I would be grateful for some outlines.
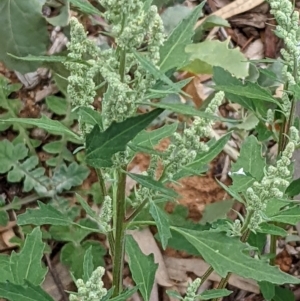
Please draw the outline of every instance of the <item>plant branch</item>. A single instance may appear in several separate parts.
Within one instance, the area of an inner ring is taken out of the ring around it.
[[[123,289],[122,285],[123,275],[124,260],[125,244],[125,211],[126,213],[125,198],[126,174],[123,170],[127,170],[125,165],[123,168],[119,168],[118,172],[117,193],[116,208],[113,209],[116,210],[116,220],[114,220],[115,236],[114,250],[113,265],[113,283],[114,291],[113,296],[116,297],[121,293]]]

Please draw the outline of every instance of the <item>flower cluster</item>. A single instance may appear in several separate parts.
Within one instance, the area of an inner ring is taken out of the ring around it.
[[[111,197],[107,195],[107,196],[104,197],[104,201],[103,203],[101,212],[97,221],[105,233],[111,231],[111,227],[110,223],[112,218],[112,201]]]
[[[71,31],[70,33],[71,39],[68,45],[69,54],[68,55],[69,60],[64,63],[66,67],[70,72],[70,76],[68,78],[68,86],[67,88],[68,96],[72,102],[72,105],[74,110],[81,107],[92,107],[92,104],[96,95],[95,88],[95,84],[93,80],[94,77],[97,72],[95,65],[84,63],[83,62],[86,56],[99,57],[99,51],[94,43],[86,38],[86,34],[83,27],[75,17],[71,17],[70,24]],[[83,135],[87,133],[91,129],[79,119],[79,123],[80,129]]]
[[[199,138],[208,136],[211,128],[212,122],[210,119],[206,118],[195,117],[191,127],[184,129],[182,135],[176,132],[172,136],[173,140],[166,151],[166,159],[163,159],[163,163],[167,171],[167,176],[170,181],[175,173],[183,167],[192,162],[196,158],[197,153],[202,152],[206,152],[209,150],[207,145],[199,140],[201,139]],[[204,112],[214,115],[215,113],[222,102],[224,97],[224,92],[218,92],[212,100]]]
[[[196,278],[193,282],[189,284],[187,290],[186,295],[183,300],[184,301],[192,301],[196,300],[197,295],[197,291],[199,287],[201,282],[201,278]]]
[[[71,40],[68,46],[69,53],[68,56],[69,60],[65,64],[71,74],[68,78],[68,94],[75,108],[83,106],[91,107],[96,93],[96,86],[94,82],[95,75],[100,75],[107,87],[106,93],[103,95],[102,106],[103,125],[105,130],[113,121],[120,122],[135,114],[138,106],[137,102],[143,99],[146,92],[155,82],[155,78],[146,70],[140,65],[133,52],[141,48],[146,49],[145,55],[155,66],[160,60],[159,49],[164,41],[164,30],[162,21],[155,6],[148,7],[142,0],[119,1],[113,0],[100,0],[100,4],[106,9],[105,16],[107,20],[112,26],[112,34],[115,38],[117,49],[113,48],[101,51],[96,47],[95,43],[88,39],[82,25],[78,22],[76,18],[71,18],[70,22],[71,30]],[[79,120],[80,128],[83,134],[88,132],[89,128]]]
[[[275,198],[282,198],[285,190],[288,186],[291,175],[290,167],[292,155],[299,140],[299,136],[298,131],[295,127],[291,127],[290,132],[290,139],[285,149],[282,153],[281,158],[276,162],[276,166],[269,166],[265,169],[265,173],[263,179],[259,182],[254,182],[252,186],[247,189],[246,193],[247,211],[252,213],[248,228],[254,231],[259,228],[259,224],[266,218],[264,214],[268,200]]]
[[[78,293],[76,294],[71,294],[70,297],[70,301],[98,301],[102,299],[107,294],[107,290],[103,287],[103,282],[101,279],[105,273],[105,269],[102,267],[98,267],[92,274],[89,280],[85,283],[81,278],[76,281],[76,285],[78,289]]]
[[[283,40],[285,44],[285,48],[280,51],[286,63],[290,68],[286,71],[289,79],[292,85],[295,84],[296,80],[293,74],[289,73],[292,70],[294,70],[295,62],[299,62],[300,56],[300,50],[298,46],[298,42],[300,37],[300,33],[298,25],[299,16],[299,12],[296,10],[294,10],[294,6],[292,2],[288,0],[269,0],[271,8],[271,12],[274,16],[278,24],[276,27],[275,33]]]

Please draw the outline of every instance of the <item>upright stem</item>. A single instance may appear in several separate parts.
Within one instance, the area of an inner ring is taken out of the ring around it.
[[[126,175],[121,167],[118,171],[117,192],[117,199],[115,203],[117,207],[113,209],[116,210],[116,220],[114,220],[115,237],[114,242],[113,272],[113,282],[114,292],[113,297],[118,296],[122,291],[123,269],[124,263],[125,241],[125,214],[126,210],[125,203],[125,197]],[[124,170],[126,170],[126,166],[124,166]]]

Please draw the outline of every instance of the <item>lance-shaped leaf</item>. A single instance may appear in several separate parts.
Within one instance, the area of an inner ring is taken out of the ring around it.
[[[99,125],[95,125],[91,133],[87,135],[86,140],[86,162],[91,166],[96,168],[107,167],[111,167],[113,163],[112,160],[112,156],[116,153],[125,150],[127,143],[133,139],[136,135],[146,127],[157,117],[163,112],[163,109],[156,109],[148,113],[129,118],[124,121],[119,123],[113,122],[107,130],[103,132],[101,132]]]
[[[71,224],[73,220],[71,220],[59,211],[56,209],[50,204],[45,204],[39,201],[38,202],[39,209],[26,209],[26,212],[18,216],[18,225],[23,225],[30,224],[38,226],[47,224],[54,225],[58,225],[67,226]]]
[[[88,1],[80,0],[69,0],[71,4],[77,8],[82,12],[89,15],[97,15],[101,16],[102,14],[99,10],[90,3]]]
[[[158,265],[154,263],[154,256],[155,255],[151,254],[147,256],[143,254],[138,245],[132,236],[128,235],[126,238],[126,251],[128,258],[128,262],[133,279],[138,287],[144,301],[149,301],[152,288],[154,283],[155,275]]]
[[[226,297],[224,296],[229,296],[232,292],[232,291],[225,289],[210,289],[212,290],[207,290],[205,291],[201,294],[199,296],[201,300],[211,300],[217,298]]]
[[[271,220],[274,221],[287,224],[295,225],[300,222],[300,208],[299,206],[295,206],[286,210],[283,210],[276,214],[270,217]]]
[[[81,138],[75,133],[70,130],[60,122],[56,120],[49,119],[48,117],[44,116],[43,115],[40,119],[30,118],[10,118],[6,120],[3,120],[3,122],[14,122],[18,123],[31,125],[44,129],[49,132],[55,134],[60,135],[64,134],[71,137],[77,141],[81,141]]]
[[[216,272],[222,277],[225,277],[230,271],[245,278],[250,278],[259,281],[268,281],[277,284],[291,283],[295,284],[299,284],[300,280],[290,275],[283,272],[276,267],[272,266],[265,262],[251,257],[246,253],[247,245],[243,243],[237,238],[232,238],[229,240],[225,233],[219,233],[207,231],[202,231],[202,232],[172,227],[173,230],[179,233],[187,239],[198,251],[207,263],[211,265]]]
[[[37,0],[28,1],[18,0],[10,1],[12,0],[2,0],[0,3],[0,10],[1,14],[0,23],[0,40],[5,42],[3,42],[0,48],[0,61],[5,62],[6,67],[13,70],[17,70],[23,74],[29,72],[36,70],[40,65],[35,63],[29,62],[26,63],[17,61],[8,55],[10,53],[21,57],[29,54],[36,55],[45,54],[47,49],[49,38],[48,39],[47,25],[46,21],[41,12],[42,10],[43,1]]]
[[[162,194],[166,196],[168,196],[172,198],[176,198],[178,196],[176,192],[173,190],[164,186],[164,184],[160,182],[153,179],[152,177],[144,175],[131,173],[127,173],[130,177],[143,186],[153,190],[155,191],[159,191]]]
[[[155,220],[156,224],[158,230],[161,243],[164,250],[166,249],[168,243],[168,239],[172,237],[170,229],[170,225],[168,219],[167,214],[152,201],[150,203],[150,213],[154,220]]]
[[[3,282],[9,281],[15,284],[23,285],[27,280],[34,285],[39,285],[42,283],[47,272],[46,268],[42,266],[42,261],[43,253],[45,245],[42,241],[42,234],[40,228],[35,228],[26,238],[24,245],[22,249],[18,254],[13,251],[10,257],[6,256],[1,257],[0,265],[3,271],[0,275],[0,283]]]
[[[179,23],[169,36],[165,43],[160,49],[160,56],[161,58],[159,63],[160,71],[165,72],[174,68],[178,68],[184,65],[188,57],[184,50],[187,44],[191,44],[194,33],[194,27],[199,17],[205,2],[203,2],[195,8],[190,14]]]
[[[24,285],[15,284],[11,283],[0,283],[0,297],[4,298],[11,301],[54,301],[54,299],[43,290],[40,286],[36,286],[26,281],[26,284]]]

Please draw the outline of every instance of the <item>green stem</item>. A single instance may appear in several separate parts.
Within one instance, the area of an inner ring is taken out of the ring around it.
[[[125,244],[125,215],[126,211],[125,200],[126,173],[122,170],[126,170],[126,166],[122,167],[124,168],[119,168],[118,172],[117,193],[117,198],[115,203],[116,207],[114,209],[116,212],[116,219],[114,220],[115,238],[114,248],[113,267],[113,283],[114,291],[113,296],[116,297],[121,293],[123,289],[122,285],[123,275],[124,260]]]

